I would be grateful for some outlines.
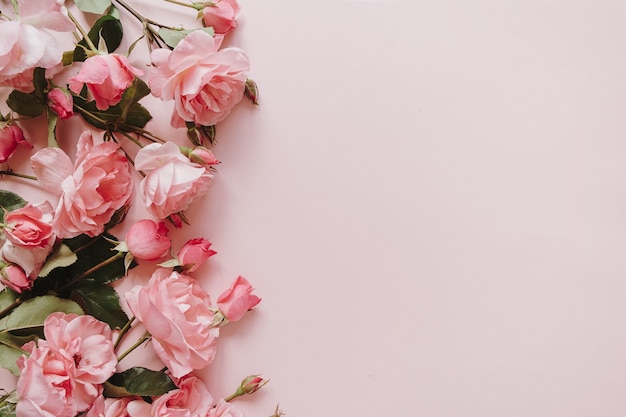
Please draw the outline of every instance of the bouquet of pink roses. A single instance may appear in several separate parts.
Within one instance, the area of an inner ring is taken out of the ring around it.
[[[0,189],[0,281],[4,287],[0,292],[0,365],[18,376],[16,389],[0,397],[0,416],[155,416],[184,415],[202,417],[241,416],[230,400],[256,391],[268,382],[257,375],[247,376],[229,398],[214,398],[203,381],[193,374],[213,362],[221,326],[240,319],[260,302],[248,280],[240,276],[213,301],[196,280],[193,273],[215,253],[206,238],[194,238],[175,249],[167,233],[188,223],[184,211],[207,192],[219,163],[211,149],[215,140],[215,128],[245,96],[257,104],[257,86],[248,77],[250,62],[245,52],[235,47],[222,48],[224,37],[235,28],[240,7],[235,0],[189,2],[165,0],[197,11],[197,24],[189,28],[170,26],[145,17],[129,0],[76,0],[66,7],[63,0],[0,0],[0,85],[6,92],[7,114],[0,113],[0,161],[3,180],[35,181],[53,200],[27,201],[13,192]],[[171,125],[181,130],[183,141],[164,139],[147,128],[152,116],[141,100],[150,96],[172,104]],[[118,363],[139,346],[149,343],[164,366],[158,370],[132,365],[121,372]],[[120,294],[111,285],[141,263],[146,266],[145,283]],[[123,237],[114,236],[134,200],[144,205],[147,216],[131,225]],[[60,148],[68,143],[61,126],[71,121],[83,126],[72,158]],[[31,173],[16,172],[8,165],[19,149],[39,149],[30,156]],[[143,69],[132,51],[145,40],[150,57]],[[41,139],[24,134],[24,125],[45,123]],[[135,20],[141,32],[127,40],[126,22]],[[126,340],[139,329],[138,340]]]

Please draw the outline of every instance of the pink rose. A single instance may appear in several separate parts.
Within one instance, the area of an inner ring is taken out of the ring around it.
[[[192,162],[182,154],[178,146],[171,141],[164,144],[154,143],[141,148],[135,157],[135,169],[143,171],[146,175],[140,183],[140,194],[146,205],[149,212],[160,219],[184,210],[194,201],[207,192],[213,176],[206,167]]]
[[[229,321],[237,321],[241,319],[246,312],[250,310],[260,302],[260,298],[252,294],[254,289],[244,277],[239,276],[233,283],[230,288],[221,294],[218,298],[218,308]]]
[[[76,29],[69,17],[66,9],[63,5],[63,0],[17,0],[19,15],[16,20],[0,20],[0,37],[2,41],[0,49],[0,79],[4,78],[4,81],[38,67],[47,68],[53,67],[61,61],[63,49],[57,43],[56,39],[47,31],[70,32]]]
[[[18,145],[24,146],[28,148],[32,148],[32,145],[25,140],[22,129],[19,126],[12,124],[4,126],[0,130],[0,163],[5,163],[15,152]]]
[[[71,94],[65,89],[58,88],[54,88],[48,92],[47,97],[48,101],[48,105],[52,111],[53,111],[58,115],[60,119],[66,119],[70,118],[73,114],[73,99]]]
[[[6,261],[17,265],[22,268],[27,276],[32,280],[36,279],[37,275],[40,271],[52,248],[52,240],[46,247],[19,246],[10,241],[6,241],[0,252],[1,257]]]
[[[18,359],[17,364],[20,371],[20,376],[17,382],[17,392],[19,399],[16,410],[16,417],[32,417],[36,416],[55,417],[73,417],[80,411],[73,397],[73,360],[51,349],[45,341],[39,341],[37,347],[33,341],[28,343],[21,348],[29,353],[29,357],[25,355]]]
[[[174,378],[180,378],[193,370],[206,367],[214,358],[219,329],[213,325],[214,317],[210,297],[195,280],[185,275],[160,268],[155,271],[146,286],[136,286],[126,294],[126,300],[132,312],[138,320],[142,322],[152,337],[152,344],[157,354],[170,370]]]
[[[68,80],[70,88],[73,92],[78,94],[85,83],[96,101],[96,107],[101,110],[105,110],[110,106],[116,105],[120,102],[123,93],[132,83],[135,77],[143,75],[143,71],[137,68],[133,67],[125,56],[117,54],[109,54],[105,55],[95,55],[85,60],[78,74]]]
[[[109,325],[89,315],[68,314],[57,312],[49,315],[44,322],[44,334],[47,342],[51,349],[73,360],[75,368],[75,382],[77,386],[83,386],[85,391],[95,398],[96,392],[91,388],[95,385],[104,383],[115,371],[117,359],[114,349],[114,335]]]
[[[197,239],[192,239],[185,243],[178,253],[177,256],[179,263],[189,272],[193,272],[199,268],[208,258],[217,253],[214,251],[209,249],[212,244],[208,240],[201,238],[195,238]]]
[[[236,19],[240,11],[240,7],[237,0],[218,0],[211,5],[204,8],[202,12],[202,17],[204,26],[213,28],[215,33],[219,35],[224,35],[233,30],[236,26]]]
[[[199,30],[191,33],[177,45],[173,51],[162,49],[153,50],[151,57],[155,67],[149,78],[149,86],[155,96],[165,101],[174,100],[175,106],[171,122],[174,127],[183,127],[187,121],[200,125],[211,126],[224,119],[241,99],[245,90],[245,84],[250,64],[246,53],[237,48],[227,48],[218,51],[219,45],[212,36],[203,31]]]
[[[122,398],[106,398],[104,401],[104,413],[100,415],[103,417],[151,417],[151,405],[141,399],[137,399],[134,397],[124,397]]]
[[[29,204],[23,207],[7,213],[5,217],[5,221],[4,232],[8,240],[19,246],[33,247],[31,246],[45,247],[49,245],[54,236],[51,224],[52,216],[51,218],[52,207],[46,202],[37,206]]]
[[[152,220],[144,219],[133,224],[127,234],[126,239],[126,244],[130,252],[135,258],[147,260],[154,260],[166,255],[171,246],[171,241],[167,236],[168,230],[164,222],[157,223]]]
[[[243,413],[240,411],[233,405],[227,402],[222,399],[220,399],[214,408],[211,409],[206,417],[244,417]]]
[[[111,219],[114,213],[128,203],[132,193],[133,184],[131,176],[129,162],[117,144],[113,142],[106,142],[94,145],[91,133],[87,131],[82,134],[78,140],[76,161],[73,168],[69,157],[59,148],[45,148],[37,152],[31,159],[33,169],[43,187],[60,196],[60,200],[56,208],[53,224],[54,231],[60,238],[70,238],[84,233],[93,237],[103,232],[105,226]]]
[[[171,391],[155,399],[152,405],[152,416],[174,416],[197,417],[206,417],[213,404],[213,399],[206,386],[200,379],[191,374],[182,378],[178,383],[179,389]]]
[[[22,268],[17,265],[13,264],[7,264],[1,261],[0,264],[4,265],[0,271],[0,282],[15,292],[20,293],[25,290],[31,288],[32,282],[28,277]]]
[[[31,280],[35,279],[52,248],[56,240],[51,227],[54,211],[49,202],[45,201],[34,206],[30,204],[20,209],[7,213],[5,231],[7,239],[0,252],[3,259],[19,266]]]

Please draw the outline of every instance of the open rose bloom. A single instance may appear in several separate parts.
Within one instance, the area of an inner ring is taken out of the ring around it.
[[[224,119],[243,96],[250,65],[249,60],[245,52],[237,48],[226,48],[218,51],[220,43],[204,31],[195,31],[189,35],[176,46],[174,50],[158,49],[153,51],[151,57],[155,68],[150,75],[149,84],[153,95],[165,101],[173,100],[175,108],[171,122],[174,127],[183,127],[186,122],[193,122],[198,125],[211,126]]]
[[[117,144],[113,142],[105,142],[95,145],[91,132],[84,132],[78,140],[76,160],[74,166],[66,154],[58,148],[44,148],[31,157],[33,170],[40,179],[42,185],[59,196],[59,202],[56,208],[53,224],[56,234],[62,238],[74,237],[83,233],[93,237],[102,233],[106,224],[110,221],[114,213],[129,202],[133,188],[129,162]]]

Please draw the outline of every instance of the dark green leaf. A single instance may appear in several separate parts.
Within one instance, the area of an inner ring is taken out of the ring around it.
[[[166,393],[177,388],[171,379],[163,372],[155,371],[140,367],[133,367],[121,373],[114,374],[105,384],[105,396],[112,397],[122,397],[131,395],[146,396],[154,396]]]
[[[91,315],[99,320],[107,323],[112,328],[121,328],[128,320],[128,318],[121,308],[117,292],[111,287],[107,285],[102,285],[90,282],[80,282],[74,288],[74,297],[84,309],[86,313]]]
[[[40,272],[38,277],[44,277],[48,275],[51,271],[57,268],[70,266],[78,260],[77,256],[66,244],[60,244],[54,251],[47,259]]]
[[[47,100],[47,95],[49,84],[48,86],[48,81],[45,76],[45,69],[40,67],[34,68],[33,78],[33,82],[35,90],[33,94],[41,103],[45,103]]]
[[[37,99],[34,95],[21,92],[17,90],[13,90],[6,101],[8,106],[14,111],[19,114],[26,116],[35,117],[43,113],[45,107],[42,102]]]
[[[149,112],[145,107],[138,103],[130,109],[126,117],[125,124],[127,126],[120,126],[120,130],[127,131],[132,131],[131,126],[137,128],[142,128],[153,118]]]
[[[4,190],[0,190],[0,222],[4,222],[5,209],[8,213],[9,212],[25,206],[28,203],[18,195],[12,192]]]
[[[112,15],[106,15],[101,17],[97,20],[89,31],[88,36],[92,43],[98,47],[100,38],[101,36],[104,41],[108,52],[112,52],[119,47],[123,36],[123,29],[120,21]],[[84,61],[87,57],[85,50],[88,46],[86,40],[82,39],[75,48],[73,57],[74,61]]]

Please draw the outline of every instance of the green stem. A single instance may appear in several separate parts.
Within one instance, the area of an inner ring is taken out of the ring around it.
[[[128,321],[122,328],[114,344],[114,350],[116,350],[124,336],[130,329],[132,324],[135,320],[135,318],[133,315]]]
[[[68,11],[68,16],[72,21],[76,27],[83,37],[83,38],[91,50],[92,51],[96,54],[100,53],[99,52],[85,31],[69,10]]]
[[[129,5],[123,0],[115,0],[119,5],[125,9],[130,13],[140,22],[141,22],[144,30],[144,34],[146,34],[148,42],[149,49],[151,50],[151,42],[155,42],[160,48],[161,46],[159,40],[163,41],[157,31],[150,27],[150,24],[156,24],[154,25],[165,27],[154,22],[146,18]]]
[[[236,398],[245,394],[241,388],[240,386],[235,392],[226,398],[225,397],[224,401],[229,402],[235,398]]]
[[[122,258],[125,254],[121,252],[117,252],[115,255],[98,264],[84,272],[57,290],[61,291],[70,287],[70,286],[96,271],[112,263],[118,259]]]
[[[18,299],[10,305],[5,308],[1,311],[0,312],[0,319],[4,317],[8,314],[15,308],[22,304],[24,302],[20,299]]]
[[[145,342],[145,341],[150,339],[151,337],[150,333],[146,332],[140,339],[127,350],[118,357],[118,362],[119,362],[132,352],[135,349]]]
[[[17,173],[11,170],[0,170],[0,176],[4,175],[8,175],[27,179],[37,181],[37,177],[29,175]]]

